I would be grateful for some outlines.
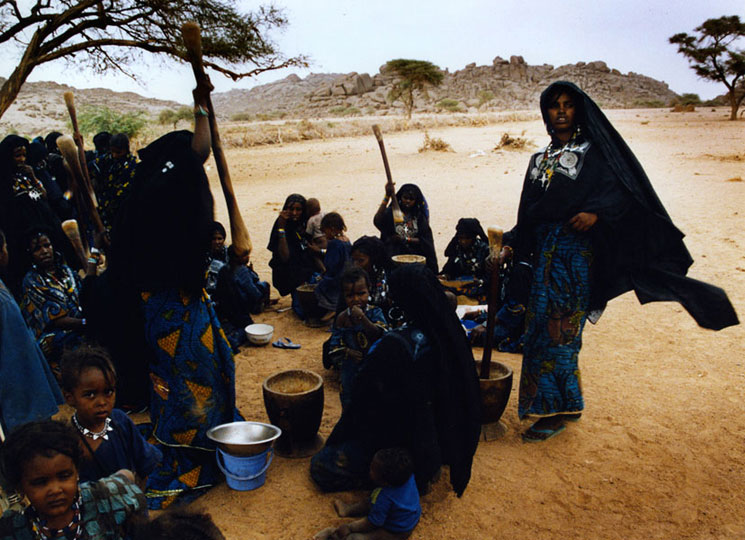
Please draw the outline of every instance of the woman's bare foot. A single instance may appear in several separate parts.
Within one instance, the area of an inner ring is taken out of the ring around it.
[[[332,537],[336,530],[336,527],[329,527],[320,531],[313,536],[313,540],[326,540]]]

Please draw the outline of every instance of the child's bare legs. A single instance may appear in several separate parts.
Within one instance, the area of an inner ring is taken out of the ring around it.
[[[370,510],[370,502],[368,498],[357,502],[347,503],[339,499],[335,499],[333,503],[337,514],[341,517],[357,517],[366,516]]]

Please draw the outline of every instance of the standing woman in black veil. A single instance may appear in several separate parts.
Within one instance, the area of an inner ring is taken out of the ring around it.
[[[527,307],[518,407],[519,418],[529,417],[536,420],[523,435],[524,441],[543,441],[565,430],[565,421],[578,421],[584,408],[578,361],[585,321],[596,322],[609,299],[633,289],[641,303],[653,301],[679,301],[702,327],[718,330],[739,322],[732,306],[722,289],[685,276],[692,260],[682,240],[683,235],[671,221],[639,162],[596,104],[574,84],[562,81],[551,84],[541,95],[540,107],[551,140],[549,146],[532,156],[524,181],[515,228],[506,235],[500,260],[510,259],[532,266],[533,277]]]

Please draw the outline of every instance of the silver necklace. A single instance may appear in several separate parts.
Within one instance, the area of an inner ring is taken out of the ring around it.
[[[82,426],[79,422],[76,412],[72,417],[73,423],[77,430],[87,437],[95,441],[96,440],[100,439],[108,440],[108,432],[113,431],[113,428],[110,426],[111,420],[110,416],[105,419],[104,427],[99,432],[94,432]]]

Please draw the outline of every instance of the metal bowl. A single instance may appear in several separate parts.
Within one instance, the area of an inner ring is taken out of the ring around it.
[[[252,344],[259,345],[265,345],[271,342],[273,335],[273,326],[266,324],[252,324],[244,328],[247,338]]]
[[[238,456],[250,456],[260,454],[273,445],[275,440],[281,436],[282,430],[274,425],[250,421],[239,421],[216,426],[207,431],[206,436],[216,443],[220,449],[231,455]]]

